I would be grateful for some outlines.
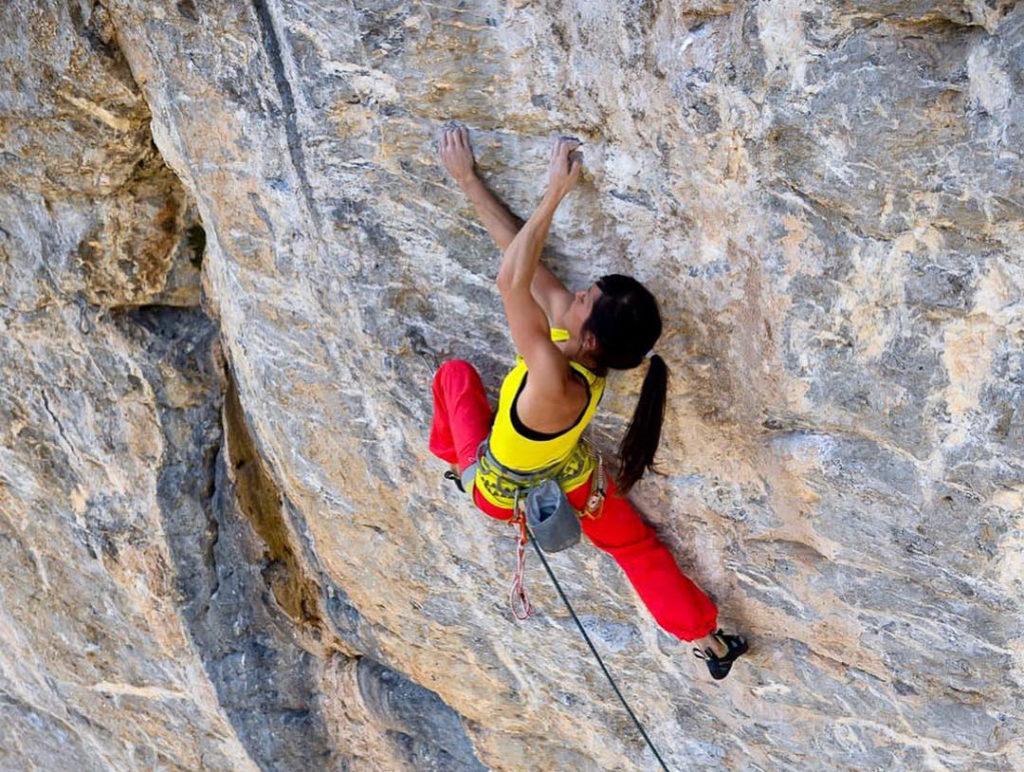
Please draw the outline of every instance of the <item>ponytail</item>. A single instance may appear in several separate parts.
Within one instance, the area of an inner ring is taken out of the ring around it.
[[[602,374],[609,369],[632,369],[641,365],[662,332],[661,318],[654,296],[634,278],[617,274],[603,276],[595,285],[601,290],[582,329],[593,334],[598,344],[594,357]],[[624,495],[653,465],[654,457],[659,443],[666,401],[668,370],[663,358],[651,354],[648,369],[631,423],[619,447],[620,470],[617,479],[619,491]]]
[[[653,469],[654,458],[659,444],[664,415],[667,391],[668,369],[663,359],[655,354],[650,357],[648,370],[644,379],[639,399],[631,423],[620,445],[618,455],[620,466],[617,482],[619,492],[625,495],[647,470]]]

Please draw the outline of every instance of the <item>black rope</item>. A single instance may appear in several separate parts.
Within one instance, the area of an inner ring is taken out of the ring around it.
[[[575,612],[537,543],[532,532],[528,529],[531,542],[558,593],[568,609],[574,621],[613,689],[662,767],[666,772],[670,771],[649,737],[640,721],[631,708],[612,677]]]

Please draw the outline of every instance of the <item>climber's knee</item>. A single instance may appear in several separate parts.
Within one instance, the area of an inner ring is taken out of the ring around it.
[[[464,374],[469,370],[473,370],[472,365],[467,361],[460,359],[451,359],[441,363],[434,376],[435,383],[450,378],[454,375],[460,374]]]
[[[477,385],[480,381],[480,377],[473,365],[463,359],[452,359],[442,363],[435,374],[433,382],[435,391],[441,390],[447,393],[459,392]]]

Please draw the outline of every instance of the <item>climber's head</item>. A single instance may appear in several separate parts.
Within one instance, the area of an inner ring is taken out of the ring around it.
[[[589,314],[582,327],[582,337],[585,343],[589,342],[592,349],[591,355],[601,369],[630,369],[640,365],[661,334],[662,324],[656,300],[644,286],[632,277],[612,273],[599,279],[588,292],[593,295]]]
[[[602,277],[588,292],[592,295],[583,301],[591,308],[578,336],[588,353],[601,371],[609,369],[632,369],[642,364],[660,336],[662,324],[656,300],[646,288],[632,277],[613,274]],[[652,355],[630,426],[619,447],[620,468],[617,481],[621,492],[626,493],[646,470],[651,468],[660,438],[667,388],[668,367],[659,355]]]

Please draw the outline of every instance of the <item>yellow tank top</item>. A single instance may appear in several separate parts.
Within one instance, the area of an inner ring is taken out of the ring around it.
[[[517,472],[528,473],[553,467],[563,467],[556,479],[564,490],[569,491],[585,483],[596,465],[594,457],[585,444],[580,443],[581,436],[594,415],[604,391],[605,379],[596,375],[578,363],[570,362],[571,367],[588,389],[587,403],[571,427],[561,432],[550,434],[537,432],[524,425],[519,419],[516,408],[518,399],[526,384],[528,369],[521,356],[517,356],[515,365],[505,378],[501,387],[498,407],[488,443],[490,453],[499,464]],[[490,479],[494,474],[481,469],[477,474],[476,485],[484,497],[496,506],[510,508],[513,504],[508,487]],[[555,328],[551,330],[552,341],[569,339],[566,331]]]

